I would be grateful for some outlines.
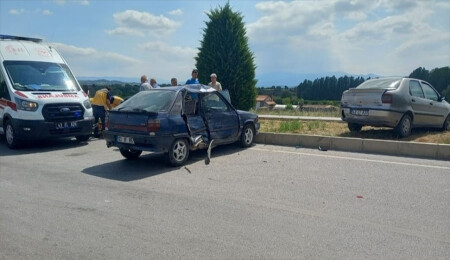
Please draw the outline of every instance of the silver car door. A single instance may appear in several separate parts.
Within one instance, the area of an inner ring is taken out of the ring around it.
[[[428,104],[427,106],[427,110],[428,114],[427,121],[429,126],[439,127],[442,126],[446,116],[446,111],[447,111],[444,105],[439,100],[439,94],[435,91],[433,87],[425,82],[422,81],[421,84],[423,90]]]
[[[416,126],[422,126],[427,125],[427,112],[429,104],[425,98],[425,96],[421,87],[419,81],[414,80],[410,80],[409,83],[409,90],[411,106],[413,110],[414,114],[413,124]]]

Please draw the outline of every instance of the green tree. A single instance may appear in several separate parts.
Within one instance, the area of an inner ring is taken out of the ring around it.
[[[431,70],[429,74],[428,81],[431,85],[432,84],[439,93],[443,94],[443,92],[450,84],[450,67],[448,66],[446,67],[436,68]]]
[[[429,71],[424,68],[420,67],[416,69],[409,75],[409,78],[413,78],[420,79],[427,81],[429,80]]]
[[[286,105],[291,104],[291,98],[289,97],[285,97],[287,98],[282,98],[282,104]]]
[[[209,77],[212,72],[217,74],[223,88],[229,91],[232,103],[237,109],[248,110],[255,106],[257,92],[256,87],[254,56],[250,50],[248,44],[248,40],[241,13],[233,12],[228,2],[224,7],[220,7],[212,10],[208,13],[209,21],[205,21],[206,27],[204,30],[203,38],[196,61],[196,66],[199,71],[199,81],[203,83],[209,82]]]
[[[445,98],[449,103],[450,101],[450,86],[449,84],[445,90],[443,90],[443,96],[445,96]]]

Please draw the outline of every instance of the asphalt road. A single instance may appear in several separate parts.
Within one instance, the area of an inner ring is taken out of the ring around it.
[[[316,150],[303,148],[257,145],[245,150],[231,145],[213,149],[211,164],[204,164],[205,151],[194,152],[186,167],[170,168],[160,155],[143,154],[138,161],[126,161],[115,148],[107,149],[103,140],[95,140],[82,144],[70,140],[36,143],[19,150],[10,150],[0,140],[0,259],[450,259],[450,161],[443,161]]]

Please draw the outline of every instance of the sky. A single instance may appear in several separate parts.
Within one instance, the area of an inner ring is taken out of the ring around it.
[[[119,77],[139,80],[142,73],[154,78],[160,83],[169,83],[171,77],[177,77],[179,82],[185,82],[190,76],[208,19],[207,13],[224,6],[228,1],[233,11],[243,15],[250,50],[255,58],[257,86],[288,85],[298,85],[306,75],[332,75],[338,72],[353,75],[363,75],[371,73],[382,76],[408,76],[415,68],[424,67],[429,70],[439,67],[450,66],[450,0],[339,0],[307,1],[195,0],[184,1],[170,0],[130,0],[126,1],[112,0],[0,0],[0,34],[43,38],[62,54],[77,77]]]

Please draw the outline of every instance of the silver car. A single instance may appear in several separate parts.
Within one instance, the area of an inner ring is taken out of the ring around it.
[[[341,100],[341,116],[342,120],[348,123],[348,128],[352,131],[360,131],[363,125],[375,126],[392,127],[400,137],[405,137],[410,135],[412,128],[419,127],[432,127],[441,128],[445,131],[450,129],[450,106],[438,92],[426,81],[410,78],[394,77],[396,78],[384,78],[367,80],[355,88],[344,91]]]

